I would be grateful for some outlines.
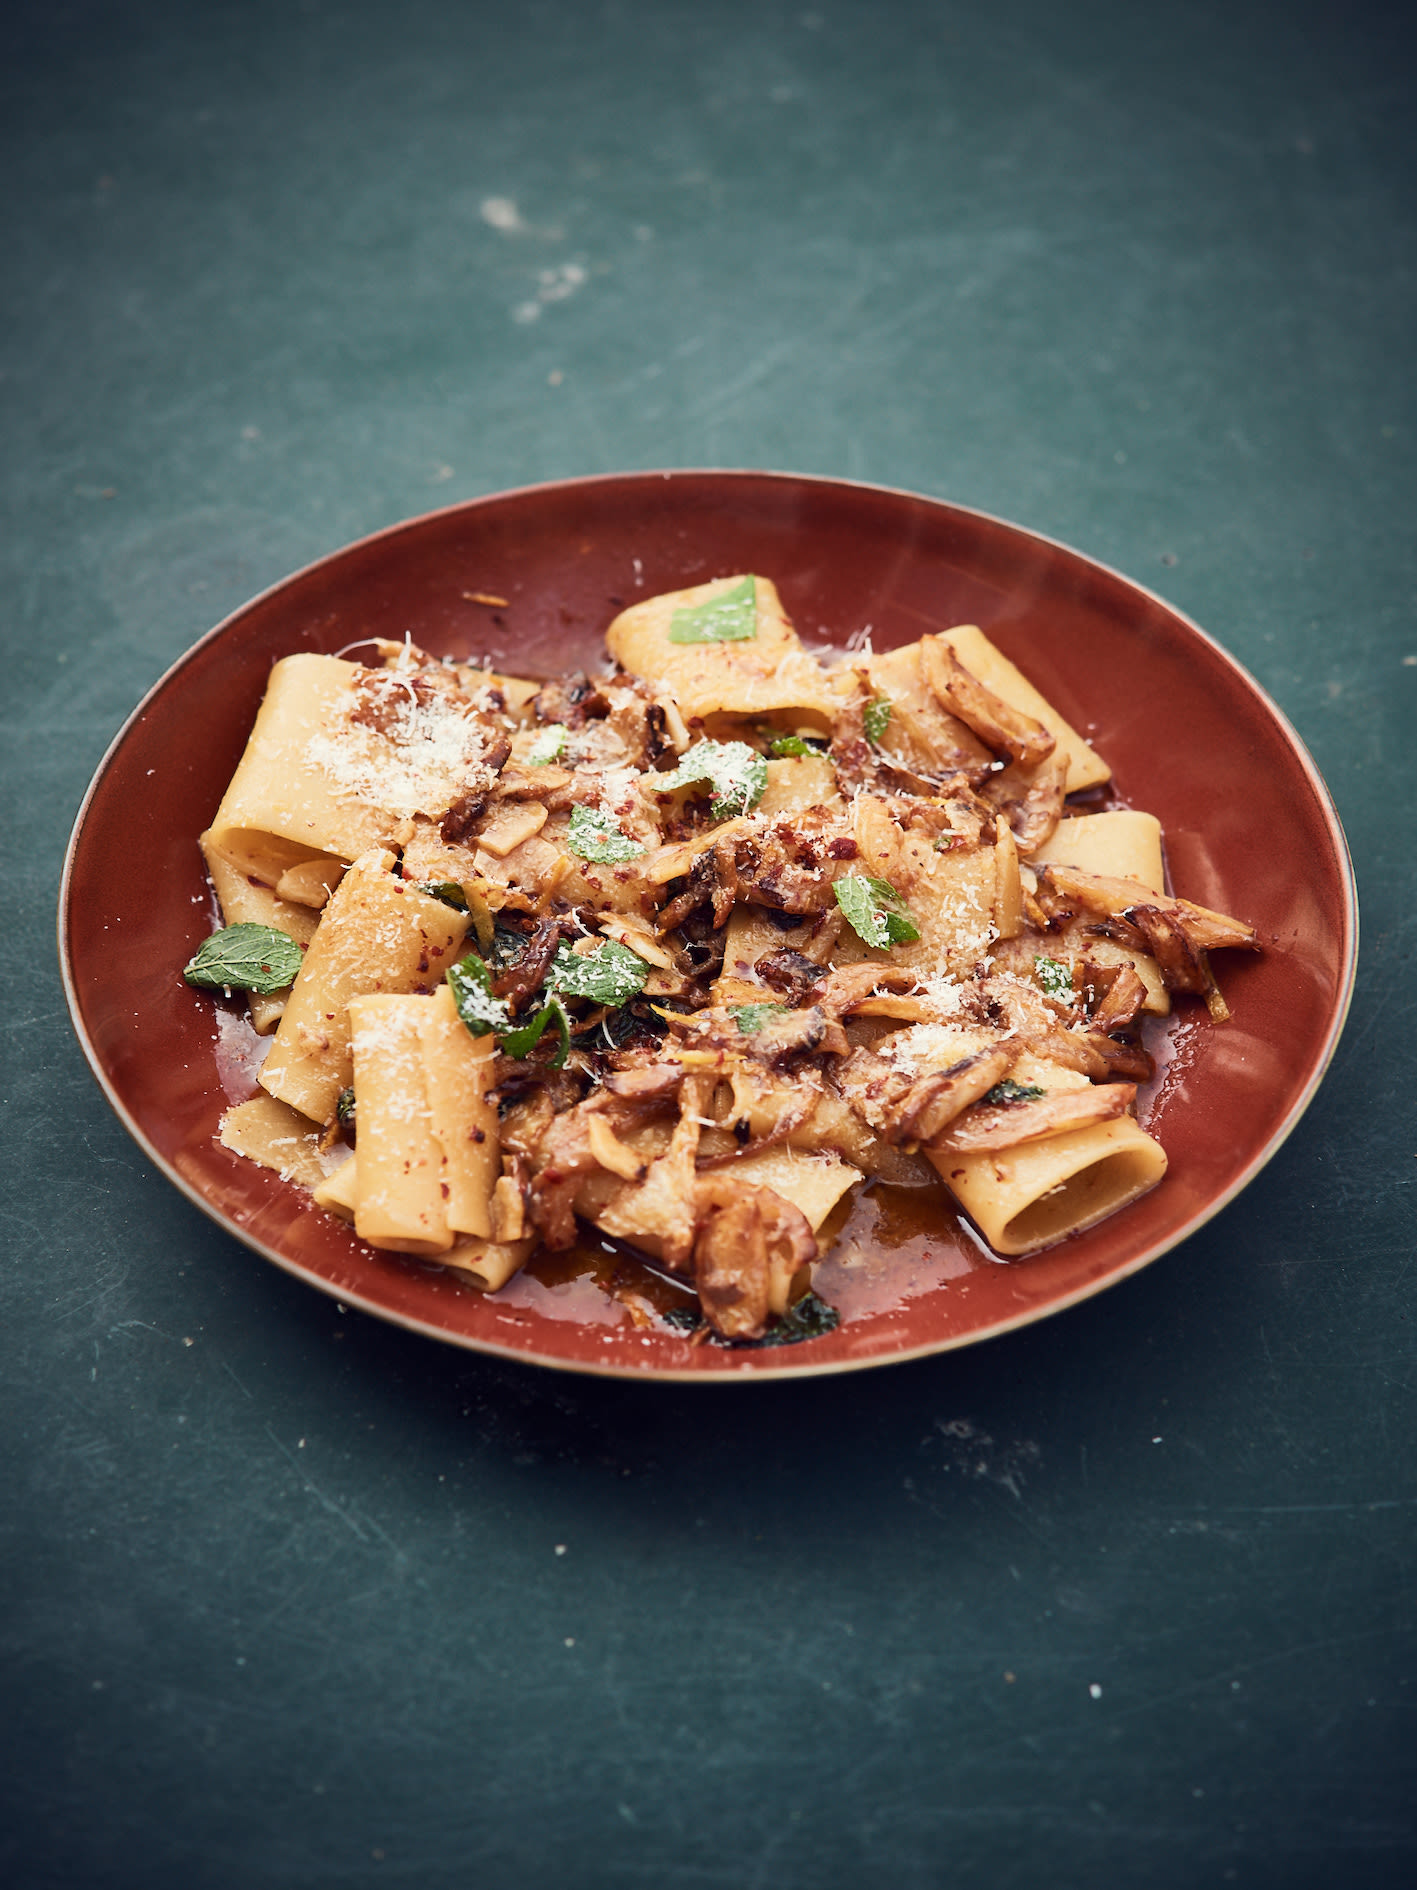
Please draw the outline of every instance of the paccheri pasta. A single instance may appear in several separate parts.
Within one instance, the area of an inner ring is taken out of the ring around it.
[[[380,642],[366,663],[303,653],[277,663],[243,759],[201,844],[226,925],[188,970],[192,982],[250,987],[253,1025],[271,1038],[255,1097],[223,1118],[223,1144],[286,1175],[371,1245],[446,1265],[495,1292],[539,1249],[568,1249],[587,1224],[695,1291],[706,1336],[735,1343],[773,1337],[800,1315],[833,1211],[859,1186],[944,1184],[999,1256],[1028,1255],[1115,1212],[1163,1180],[1167,1156],[1136,1119],[1136,1088],[1153,1073],[1140,1024],[1188,992],[1225,1018],[1208,953],[1256,944],[1252,928],[1168,893],[1157,821],[1107,803],[1107,764],[976,627],[958,627],[894,650],[820,659],[803,647],[768,578],[736,575],[633,605],[607,629],[611,671],[535,682]]]

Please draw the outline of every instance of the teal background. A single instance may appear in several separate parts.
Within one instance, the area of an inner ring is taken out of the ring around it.
[[[1372,4],[799,4],[663,1],[23,4],[7,12],[0,80],[0,479],[3,483],[4,1265],[0,1280],[0,1870],[17,1886],[802,1886],[1388,1886],[1417,1882],[1412,1016],[1414,913],[1414,40],[1409,9]],[[108,1111],[67,1025],[51,936],[61,854],[86,783],[126,712],[183,648],[252,593],[361,533],[459,498],[562,475],[689,465],[761,466],[902,485],[1007,516],[1120,568],[1192,615],[1246,664],[1296,724],[1333,789],[1358,869],[1366,933],[1352,1020],[1328,1081],[1296,1134],[1247,1193],[1179,1251],[1090,1305],[979,1349],[849,1379],[715,1390],[580,1381],[463,1355],[339,1311],[221,1234],[152,1170]]]

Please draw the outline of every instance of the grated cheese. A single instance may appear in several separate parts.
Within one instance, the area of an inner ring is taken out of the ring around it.
[[[437,694],[422,703],[409,683],[394,672],[365,671],[364,678],[373,678],[389,692],[390,726],[388,734],[353,720],[355,697],[335,728],[319,731],[307,744],[305,757],[344,793],[407,819],[416,814],[438,817],[461,796],[490,786],[493,777],[487,761],[491,736],[485,724],[474,718],[471,705]]]

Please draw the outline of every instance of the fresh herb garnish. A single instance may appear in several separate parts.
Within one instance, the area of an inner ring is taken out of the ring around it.
[[[217,989],[241,989],[268,995],[289,985],[301,967],[302,949],[288,934],[269,926],[243,921],[226,927],[207,938],[182,973],[184,980],[192,986]]]
[[[636,953],[616,941],[606,939],[590,954],[578,954],[564,943],[558,948],[547,977],[548,989],[560,995],[586,999],[600,1005],[620,1007],[641,991],[648,977],[649,967]]]
[[[680,607],[673,613],[667,639],[674,644],[704,644],[755,640],[757,635],[756,602],[756,579],[750,575],[733,587],[697,605]]]
[[[468,905],[466,895],[461,885],[456,881],[446,880],[444,881],[419,883],[417,889],[421,892],[442,902],[457,910],[468,911]]]
[[[759,1343],[764,1347],[792,1344],[822,1336],[836,1329],[840,1321],[840,1315],[836,1309],[810,1290],[774,1324],[770,1326]]]
[[[560,1040],[556,1053],[551,1060],[552,1067],[559,1069],[565,1065],[571,1045],[570,1019],[559,997],[551,996],[546,1003],[527,1023],[503,1035],[500,1040],[500,1047],[504,1054],[515,1059],[525,1059],[550,1024],[554,1024]]]
[[[1001,1105],[1030,1102],[1042,1098],[1046,1092],[1040,1085],[1022,1085],[1009,1078],[1005,1078],[987,1092],[983,1099],[986,1103]]]
[[[357,1114],[356,1092],[352,1087],[346,1087],[340,1092],[336,1102],[336,1119],[341,1126],[348,1126],[355,1122]]]
[[[470,952],[446,974],[460,1019],[475,1038],[496,1034],[501,1051],[518,1060],[526,1057],[550,1024],[555,1026],[560,1042],[552,1067],[563,1067],[570,1048],[570,1023],[561,999],[551,995],[538,1012],[520,1025],[515,1024],[508,1003],[493,992],[491,970],[477,953]]]
[[[1071,1003],[1075,995],[1071,968],[1066,964],[1043,955],[1036,955],[1034,961],[1036,979],[1045,996],[1062,1003]]]
[[[785,1007],[779,1003],[767,1001],[731,1007],[730,1012],[742,1033],[749,1036],[756,1035],[769,1023],[783,1014]]]
[[[461,1020],[473,1036],[484,1036],[494,1032],[506,1032],[513,1027],[511,1013],[505,1001],[493,994],[491,973],[486,963],[476,952],[469,952],[446,973],[447,982],[452,990],[456,1009]]]
[[[863,728],[868,741],[878,746],[884,737],[892,716],[893,704],[888,697],[876,697],[866,704],[863,711]]]
[[[760,800],[767,786],[766,759],[744,742],[720,742],[705,738],[688,750],[674,772],[658,777],[654,782],[655,791],[663,793],[704,780],[714,791],[711,811],[714,818],[721,820],[744,814]]]
[[[564,724],[554,723],[548,725],[539,733],[526,756],[527,764],[533,766],[546,766],[560,757],[566,746],[568,731]]]
[[[889,882],[883,879],[853,874],[840,877],[832,884],[837,903],[859,937],[869,946],[882,949],[920,939],[919,930],[907,906]]]
[[[821,751],[804,738],[793,733],[777,737],[772,741],[769,752],[773,758],[809,758],[818,755]]]
[[[567,841],[570,850],[580,857],[599,864],[617,863],[641,855],[645,849],[625,834],[610,816],[596,809],[577,804],[571,811]]]

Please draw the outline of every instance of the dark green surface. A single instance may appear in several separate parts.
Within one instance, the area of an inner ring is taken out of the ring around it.
[[[415,1886],[1387,1886],[1417,1882],[1412,993],[1417,557],[1414,553],[1413,35],[1397,6],[741,4],[176,4],[12,7],[0,84],[4,190],[5,1094],[2,1875],[17,1886]],[[561,474],[683,464],[764,465],[908,485],[1016,518],[1151,583],[1233,649],[1290,713],[1331,784],[1354,846],[1367,927],[1354,1015],[1329,1081],[1293,1139],[1244,1197],[1181,1250],[1095,1303],[979,1350],[839,1381],[697,1391],[584,1381],[481,1361],[339,1312],[222,1235],[152,1171],[109,1113],[68,1030],[50,940],[60,855],[82,789],[122,717],[169,660],[248,594],[355,535],[455,498]]]

